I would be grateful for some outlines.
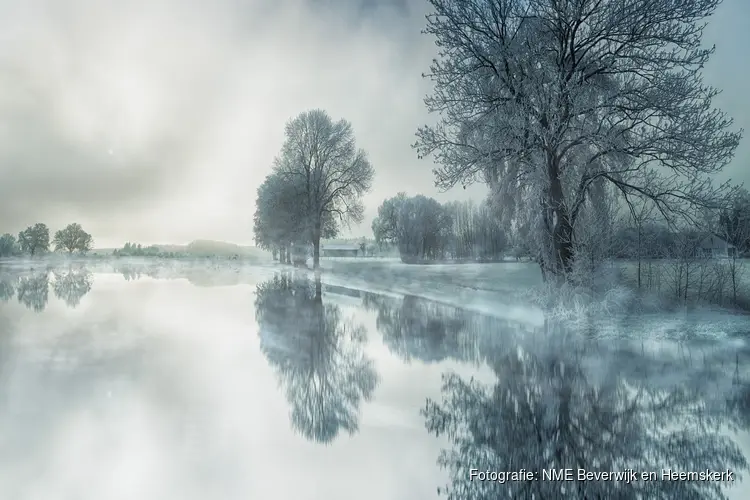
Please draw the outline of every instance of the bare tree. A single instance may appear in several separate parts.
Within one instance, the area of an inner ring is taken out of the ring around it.
[[[700,46],[704,24],[721,0],[428,0],[434,10],[427,17],[426,33],[435,36],[440,52],[426,76],[435,83],[434,92],[425,100],[429,111],[441,114],[439,124],[418,129],[416,147],[420,156],[432,155],[439,166],[435,171],[438,186],[446,189],[461,183],[486,182],[501,199],[505,217],[533,225],[543,273],[560,277],[568,274],[574,257],[574,229],[582,208],[597,180],[612,184],[625,199],[649,199],[668,221],[693,217],[697,207],[717,206],[730,187],[711,185],[711,176],[730,162],[742,133],[729,130],[732,120],[711,106],[717,91],[702,82],[700,71],[715,49]]]
[[[316,109],[302,113],[287,123],[285,131],[286,139],[281,151],[275,162],[274,171],[298,191],[297,201],[303,206],[306,217],[304,223],[310,232],[313,249],[314,268],[319,270],[320,242],[326,217],[335,216],[340,223],[361,222],[363,217],[362,196],[370,190],[374,175],[374,170],[364,150],[357,148],[351,124],[345,120],[333,121],[325,111]]]

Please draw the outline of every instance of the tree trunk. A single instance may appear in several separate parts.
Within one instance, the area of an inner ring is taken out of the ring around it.
[[[736,250],[732,257],[730,270],[731,274],[732,284],[733,299],[733,303],[736,307],[737,303],[737,269],[736,254]]]
[[[545,222],[551,238],[552,256],[553,262],[546,262],[546,272],[554,274],[558,280],[565,280],[572,269],[574,252],[573,241],[573,226],[570,214],[566,205],[561,181],[559,177],[559,167],[556,160],[548,158],[548,176],[550,185],[545,194]]]
[[[286,248],[282,246],[282,247],[279,248],[279,261],[281,264],[285,264],[286,262]]]
[[[640,222],[638,228],[638,234],[637,257],[637,285],[639,290],[641,287],[641,252],[642,236],[642,232]]]
[[[322,302],[322,287],[321,276],[319,270],[318,270],[316,271],[315,272],[315,297],[316,301],[321,302]]]
[[[320,270],[320,249],[321,231],[321,227],[315,227],[313,233],[313,268],[316,272]]]
[[[538,262],[540,266],[541,273],[543,282],[546,283],[548,279],[548,277],[545,263],[544,258],[542,254],[540,254],[538,258]]]

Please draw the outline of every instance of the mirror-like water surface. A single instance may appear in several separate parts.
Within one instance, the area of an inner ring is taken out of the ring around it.
[[[750,355],[739,329],[734,332],[669,316],[672,336],[632,330],[632,335],[598,335],[599,321],[576,325],[510,320],[427,301],[416,296],[382,295],[316,281],[312,275],[263,268],[222,280],[212,280],[210,268],[154,279],[141,269],[95,270],[75,267],[0,270],[0,496],[19,500],[202,499],[436,499],[439,491],[453,499],[660,498],[750,498],[750,488],[738,478],[746,472],[750,418]],[[694,471],[733,471],[736,480],[732,489],[720,481],[545,481],[543,471],[566,469],[596,471]],[[530,471],[535,479],[502,483],[469,479],[469,470]]]

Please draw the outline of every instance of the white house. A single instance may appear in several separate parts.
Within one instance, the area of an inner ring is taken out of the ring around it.
[[[325,257],[357,257],[360,252],[360,245],[356,244],[323,244],[321,247],[321,255]]]
[[[704,257],[717,258],[728,258],[734,256],[736,250],[735,246],[723,239],[715,235],[708,235],[699,241],[697,249],[697,253]]]

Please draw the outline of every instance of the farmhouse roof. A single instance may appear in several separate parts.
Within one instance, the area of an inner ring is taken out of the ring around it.
[[[700,243],[702,247],[715,246],[719,246],[724,245],[729,247],[733,247],[733,245],[723,238],[719,236],[712,234],[708,234],[702,238]]]
[[[325,250],[359,250],[360,246],[353,244],[324,244],[320,247]]]

